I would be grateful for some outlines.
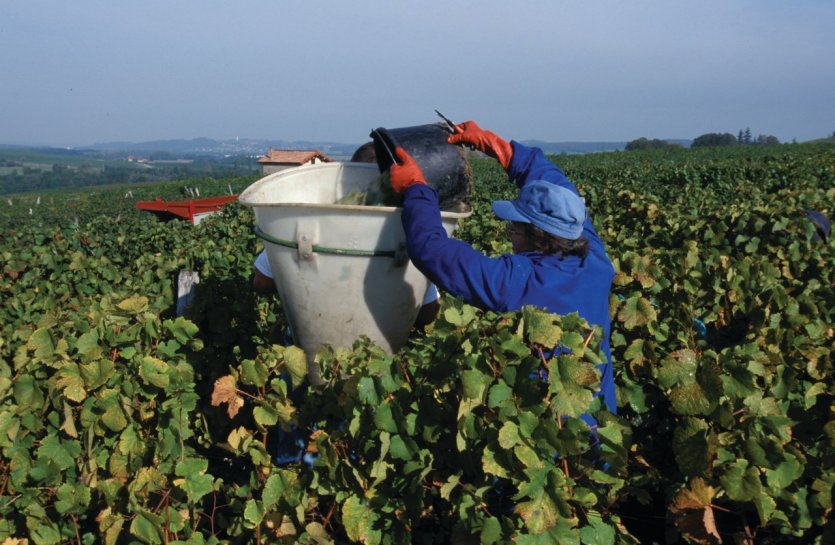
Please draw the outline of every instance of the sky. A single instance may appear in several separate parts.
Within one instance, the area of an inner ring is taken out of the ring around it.
[[[803,141],[832,135],[835,128],[835,3],[831,0],[636,0],[390,1],[145,0],[125,3],[108,0],[5,0],[0,3],[0,143],[81,147],[100,142],[198,138],[244,138],[362,143],[374,127],[396,128],[436,122],[435,108],[457,122],[471,119],[507,139],[552,141],[627,141],[638,138],[686,139],[710,132],[768,134],[784,141]]]

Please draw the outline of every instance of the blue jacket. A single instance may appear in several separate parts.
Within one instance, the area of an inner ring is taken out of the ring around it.
[[[494,258],[485,256],[466,243],[448,237],[441,223],[437,194],[426,185],[416,184],[404,191],[402,222],[406,235],[408,253],[415,266],[440,288],[479,308],[501,312],[518,310],[527,305],[532,305],[560,315],[576,312],[590,323],[600,325],[605,333],[600,345],[608,361],[598,366],[602,375],[600,392],[610,412],[616,412],[615,390],[609,342],[610,330],[609,293],[614,274],[614,268],[589,217],[582,232],[589,242],[588,256],[583,260],[573,255],[565,258],[534,252],[502,255]],[[572,181],[537,148],[529,148],[512,141],[513,155],[508,171],[509,178],[521,187],[530,180],[545,180],[578,192]]]

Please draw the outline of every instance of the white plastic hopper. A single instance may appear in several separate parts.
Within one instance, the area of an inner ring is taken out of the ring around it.
[[[308,379],[315,384],[321,381],[313,357],[326,344],[335,347],[349,347],[363,334],[392,354],[405,344],[426,292],[428,281],[410,262],[405,252],[405,236],[401,223],[401,208],[374,206],[339,205],[334,203],[353,190],[365,191],[379,176],[377,165],[333,162],[284,170],[265,177],[249,186],[240,196],[240,203],[253,208],[259,235],[263,240],[278,292],[296,343],[305,351],[308,361]],[[460,219],[472,213],[441,212],[442,223],[450,235]]]

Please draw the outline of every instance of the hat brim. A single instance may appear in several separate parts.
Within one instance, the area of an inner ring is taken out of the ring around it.
[[[530,219],[520,213],[518,209],[514,205],[512,201],[502,200],[492,202],[492,208],[495,215],[502,220],[523,223],[531,223]]]

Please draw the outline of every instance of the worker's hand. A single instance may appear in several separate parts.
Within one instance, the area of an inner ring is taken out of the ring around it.
[[[394,163],[390,168],[390,182],[395,193],[400,194],[412,185],[421,184],[426,185],[425,178],[419,166],[414,160],[403,148],[399,146],[395,148],[395,152],[398,162]]]
[[[509,168],[513,152],[512,145],[508,142],[502,139],[492,132],[481,129],[474,121],[468,121],[463,123],[455,125],[456,133],[448,137],[448,143],[453,144],[461,144],[470,145],[477,149],[498,160],[505,170]]]

